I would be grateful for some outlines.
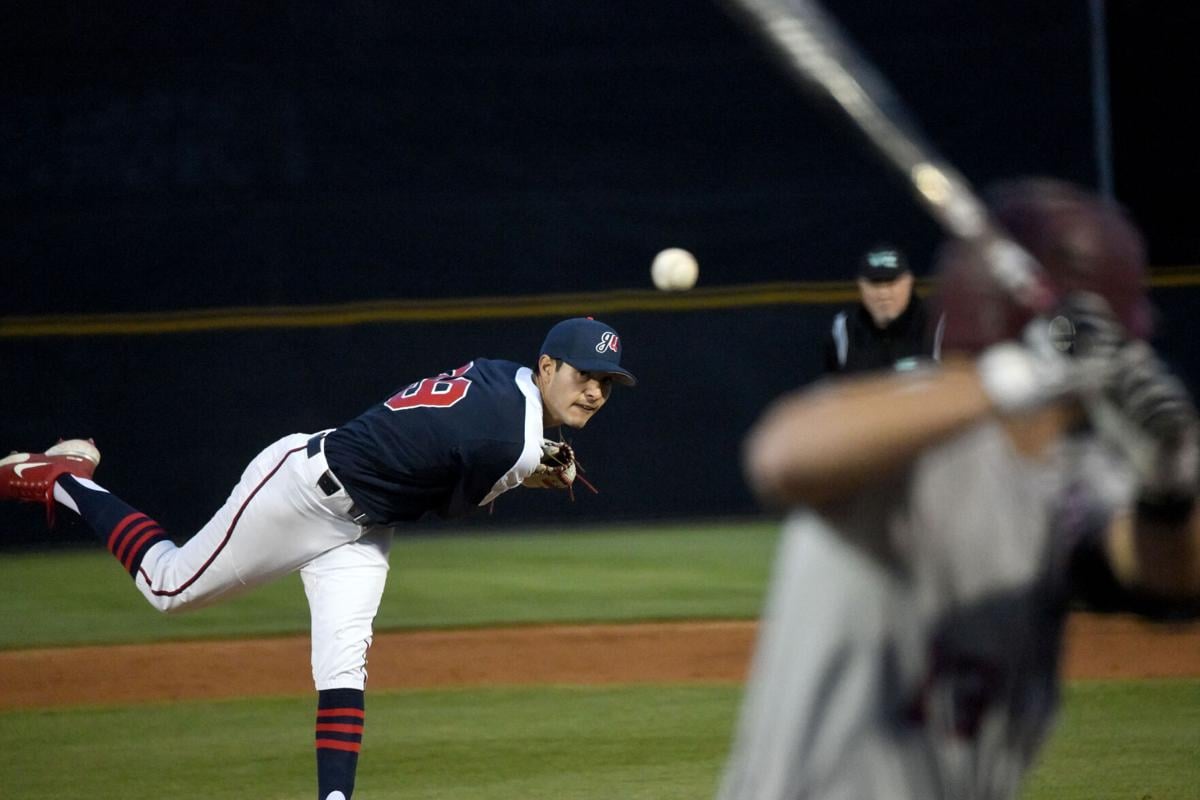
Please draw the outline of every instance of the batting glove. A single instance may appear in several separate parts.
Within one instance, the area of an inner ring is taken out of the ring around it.
[[[1114,368],[1104,393],[1108,400],[1142,437],[1143,445],[1138,457],[1133,459],[1141,485],[1140,506],[1143,512],[1160,512],[1158,516],[1180,516],[1190,513],[1200,482],[1200,424],[1194,403],[1185,386],[1145,342],[1133,341],[1120,348],[1114,359]]]
[[[977,370],[984,390],[996,410],[1002,414],[1014,414],[1034,409],[1073,393],[1084,391],[1103,382],[1098,366],[1090,359],[1073,359],[1057,346],[1051,336],[1052,324],[1046,318],[1035,318],[1025,327],[1021,342],[1005,342],[994,345],[983,352],[977,362]]]

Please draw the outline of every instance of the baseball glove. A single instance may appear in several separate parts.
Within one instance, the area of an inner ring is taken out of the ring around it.
[[[542,439],[542,459],[533,472],[523,480],[523,486],[533,488],[570,489],[577,476],[578,466],[573,448],[567,442]]]

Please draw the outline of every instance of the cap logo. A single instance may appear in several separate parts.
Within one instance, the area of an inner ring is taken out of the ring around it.
[[[602,334],[600,342],[596,345],[595,349],[597,353],[603,353],[610,351],[615,353],[619,352],[619,337],[613,331],[607,331]]]
[[[897,255],[894,251],[878,251],[870,253],[867,257],[867,262],[869,266],[874,268],[899,269],[899,261]]]

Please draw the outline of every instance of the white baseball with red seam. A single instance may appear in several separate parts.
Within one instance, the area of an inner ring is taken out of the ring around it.
[[[652,262],[651,275],[654,285],[661,291],[685,291],[694,287],[698,278],[698,262],[690,251],[680,248],[667,248],[658,253]]]

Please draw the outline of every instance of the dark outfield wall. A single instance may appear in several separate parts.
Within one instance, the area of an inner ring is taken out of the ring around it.
[[[0,234],[5,244],[0,313],[3,317],[338,303],[386,298],[408,300],[645,288],[649,260],[662,246],[687,246],[700,256],[704,286],[847,278],[847,265],[865,245],[886,238],[907,247],[923,273],[937,237],[903,190],[845,131],[806,103],[713,3],[334,3],[46,5],[20,16],[0,36],[15,68],[0,72]],[[282,433],[334,426],[402,384],[479,355],[528,359],[554,316],[502,320],[118,336],[0,337],[5,386],[0,447],[40,447],[59,435],[93,435],[105,450],[101,481],[182,534],[205,520],[255,451]],[[605,315],[624,335],[627,363],[644,379],[574,437],[599,496],[511,493],[475,525],[743,514],[756,510],[737,468],[739,441],[769,399],[816,376],[817,345],[832,306],[782,304],[717,311],[664,310]],[[977,182],[1033,171],[1095,182],[1086,5],[1021,2],[995,10],[952,2],[882,5],[858,0],[831,4],[912,104],[939,146]],[[36,509],[3,507],[0,523],[13,543],[39,528]],[[1191,294],[1173,289],[1164,304],[1185,309]]]

